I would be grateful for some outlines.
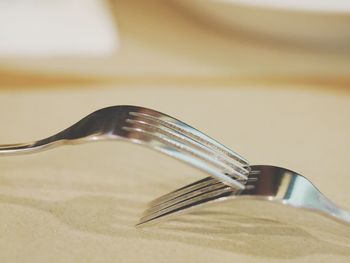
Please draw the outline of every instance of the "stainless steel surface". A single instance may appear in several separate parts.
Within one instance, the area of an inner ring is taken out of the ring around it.
[[[150,203],[139,222],[137,226],[142,226],[160,221],[172,216],[188,212],[206,205],[224,201],[234,200],[236,201],[244,199],[262,200],[273,203],[277,203],[288,206],[310,210],[343,222],[350,224],[350,212],[343,210],[327,198],[308,180],[303,176],[297,173],[287,169],[268,165],[253,165],[247,181],[246,181],[244,190],[234,189],[213,178],[209,177],[188,185],[156,199]]]
[[[101,109],[92,113],[70,127],[55,135],[41,140],[29,143],[19,144],[0,145],[0,155],[4,155],[30,153],[51,148],[56,146],[103,140],[124,140],[130,142],[144,145],[175,158],[183,161],[205,172],[236,189],[244,189],[243,183],[235,179],[246,180],[249,172],[247,168],[248,162],[244,158],[201,132],[186,124],[174,118],[159,112],[150,109],[134,106],[113,106],[107,108]]]

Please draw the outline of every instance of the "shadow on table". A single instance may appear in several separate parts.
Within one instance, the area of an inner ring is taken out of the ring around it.
[[[129,225],[138,217],[137,212],[142,210],[142,200],[128,200],[124,198],[98,195],[83,195],[76,198],[63,201],[47,201],[25,197],[19,197],[4,195],[0,195],[0,203],[27,207],[50,214],[70,228],[84,232],[121,237],[153,240],[172,241],[204,247],[227,251],[240,254],[244,254],[262,257],[281,258],[293,258],[306,256],[312,254],[330,254],[346,256],[350,256],[350,228],[343,225],[337,224],[336,229],[333,227],[321,229],[319,236],[314,230],[310,232],[301,227],[272,219],[241,215],[226,208],[220,211],[215,208],[211,210],[206,209],[202,211],[185,215],[176,220],[166,222],[151,228],[137,229]]]

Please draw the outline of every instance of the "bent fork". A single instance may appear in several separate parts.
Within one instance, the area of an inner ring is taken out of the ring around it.
[[[159,112],[150,109],[134,106],[112,106],[94,112],[84,118],[75,124],[59,133],[45,139],[29,143],[19,144],[0,145],[0,155],[30,153],[50,148],[55,146],[102,140],[123,140],[139,144],[145,145],[158,151],[183,161],[203,171],[236,189],[243,189],[249,171],[246,167],[249,162],[236,153],[201,132],[186,124],[174,118]]]
[[[161,221],[175,215],[183,214],[206,205],[224,201],[248,199],[261,200],[305,209],[316,212],[349,224],[350,226],[350,212],[343,210],[327,198],[308,180],[303,176],[297,173],[287,169],[268,165],[253,165],[244,189],[234,189],[213,178],[208,177],[174,191],[156,199],[149,203],[149,207],[145,211],[137,226],[144,226]]]

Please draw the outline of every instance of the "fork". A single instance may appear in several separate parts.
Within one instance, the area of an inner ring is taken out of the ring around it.
[[[183,214],[206,205],[231,200],[240,200],[245,199],[262,200],[273,203],[277,203],[288,206],[306,209],[346,223],[350,225],[350,212],[343,210],[323,195],[310,181],[303,176],[297,173],[287,169],[268,165],[252,165],[250,173],[245,185],[245,189],[234,189],[229,186],[224,184],[215,178],[208,177],[193,183],[162,196],[150,202],[147,208],[136,226],[143,226],[150,225],[180,214]]]
[[[244,182],[247,178],[249,171],[247,167],[248,161],[236,153],[199,131],[181,121],[160,112],[154,110],[136,106],[112,106],[95,111],[70,127],[48,138],[28,143],[16,144],[0,145],[0,155],[6,155],[37,152],[38,151],[51,148],[56,146],[103,140],[122,140],[147,146],[160,152],[183,161],[203,171],[236,189],[244,189]]]

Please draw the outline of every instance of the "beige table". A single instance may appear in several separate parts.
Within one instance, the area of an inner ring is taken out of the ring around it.
[[[102,142],[56,149],[32,155],[1,158],[0,193],[0,262],[211,262],[215,260],[222,262],[291,262],[348,262],[350,255],[349,229],[338,227],[315,231],[309,231],[301,226],[259,217],[250,218],[230,211],[231,203],[225,207],[226,213],[194,214],[148,229],[138,230],[133,226],[149,200],[205,175],[185,165],[148,149],[126,143]],[[175,87],[101,86],[82,88],[19,91],[3,90],[0,94],[1,143],[24,141],[43,137],[66,127],[93,110],[109,105],[120,104],[137,104],[158,109],[183,119],[235,149],[255,163],[267,163],[291,168],[308,176],[328,197],[350,210],[349,195],[350,180],[346,165],[350,160],[349,122],[350,110],[350,98],[348,94],[313,90],[273,89],[259,87],[241,88]]]

